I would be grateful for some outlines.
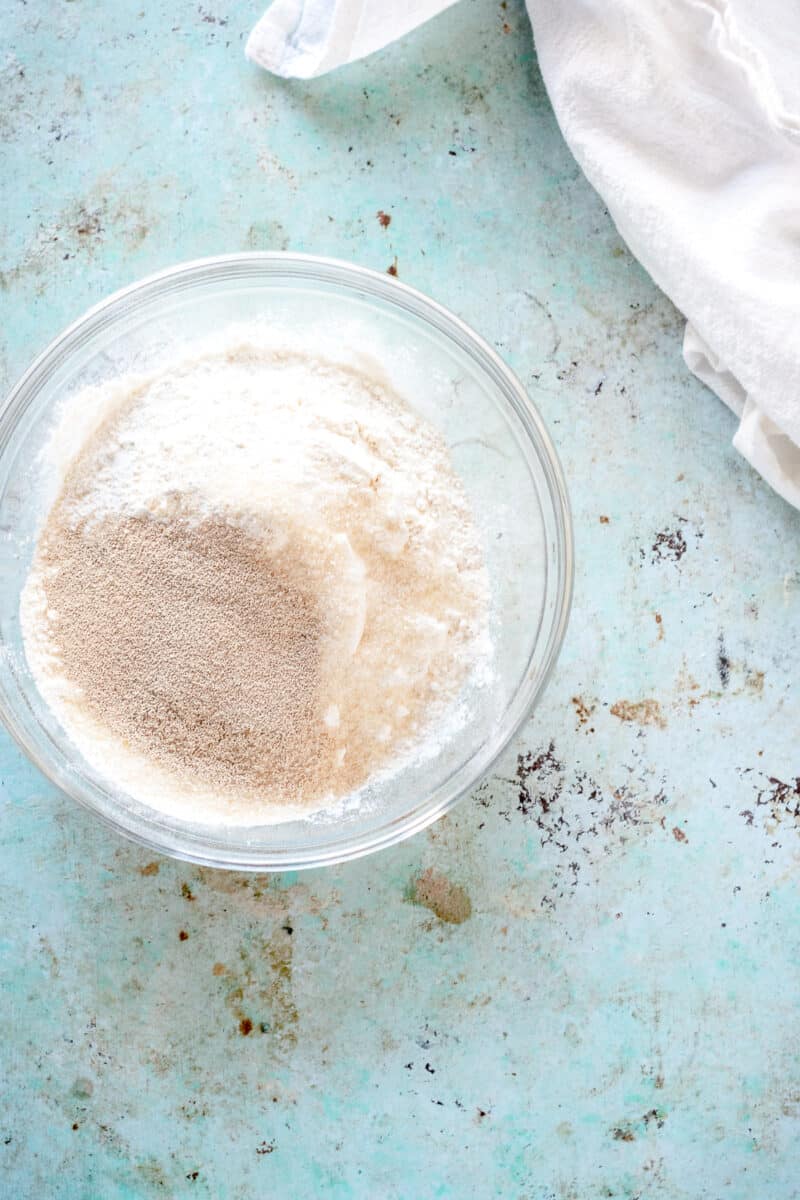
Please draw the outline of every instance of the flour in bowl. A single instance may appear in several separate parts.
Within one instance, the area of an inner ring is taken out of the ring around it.
[[[339,347],[247,326],[185,349],[145,375],[126,375],[68,398],[45,455],[59,487],[41,531],[20,607],[26,656],[40,692],[81,754],[98,773],[143,803],[187,819],[246,824],[285,820],[323,808],[418,754],[431,732],[458,723],[458,699],[469,683],[480,684],[489,669],[488,578],[467,499],[441,435],[392,389],[376,365]]]

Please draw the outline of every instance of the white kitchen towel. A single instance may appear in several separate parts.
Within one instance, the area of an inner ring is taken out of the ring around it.
[[[592,185],[599,191],[628,246],[688,320],[683,354],[690,369],[719,394],[741,418],[734,445],[781,495],[800,508],[800,0],[527,0],[543,76],[564,136]],[[376,50],[448,7],[452,0],[408,0],[401,8],[381,0],[276,0],[251,34],[246,51],[253,60],[281,75],[308,78]]]

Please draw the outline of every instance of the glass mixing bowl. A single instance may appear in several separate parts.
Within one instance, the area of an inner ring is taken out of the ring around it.
[[[542,693],[564,637],[571,595],[573,549],[568,502],[562,472],[545,426],[518,380],[484,341],[444,308],[393,278],[343,262],[289,253],[248,253],[206,259],[165,270],[112,295],[73,324],[42,353],[13,390],[0,416],[0,643],[0,716],[22,749],[49,778],[119,832],[155,850],[211,866],[263,871],[317,867],[361,856],[414,835],[450,809],[481,778],[528,717]],[[206,825],[165,815],[136,801],[93,770],[76,750],[40,696],[26,664],[19,623],[19,601],[48,499],[35,463],[51,429],[57,404],[64,395],[128,370],[148,367],[174,342],[194,341],[230,322],[267,320],[292,328],[359,326],[400,392],[443,434],[467,491],[482,539],[491,583],[495,682],[472,695],[466,725],[435,754],[366,790],[364,802],[281,824],[247,826]]]

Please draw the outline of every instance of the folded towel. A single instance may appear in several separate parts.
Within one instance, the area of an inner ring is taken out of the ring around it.
[[[527,0],[543,76],[564,136],[591,183],[602,196],[625,242],[688,320],[683,353],[689,368],[721,397],[741,419],[733,444],[780,494],[800,508],[800,69],[800,7],[792,0],[572,0]],[[247,55],[280,75],[308,78],[376,50],[447,7],[453,0],[407,0],[402,8],[376,0],[276,0],[248,39]]]

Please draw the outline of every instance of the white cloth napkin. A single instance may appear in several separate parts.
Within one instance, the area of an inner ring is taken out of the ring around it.
[[[800,508],[800,3],[796,0],[527,0],[543,76],[564,136],[591,183],[601,195],[629,248],[688,319],[683,354],[689,368],[727,403],[741,419],[733,444],[780,494]],[[400,7],[381,0],[275,0],[248,40],[247,56],[276,74],[308,78],[373,52],[449,6],[454,0],[408,0]]]

